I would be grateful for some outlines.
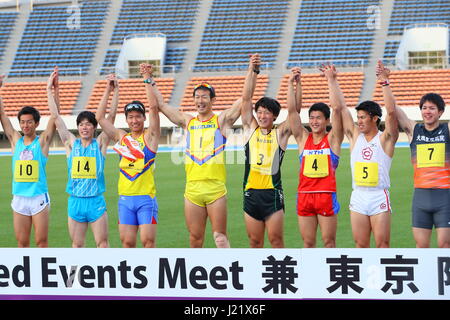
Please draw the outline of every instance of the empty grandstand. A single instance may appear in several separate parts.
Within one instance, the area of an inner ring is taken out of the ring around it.
[[[201,44],[194,67],[194,71],[202,71],[207,70],[211,71],[234,70],[246,69],[248,59],[248,54],[258,52],[264,57],[264,61],[271,67],[275,61],[278,49],[280,45],[280,38],[287,12],[289,1],[285,0],[248,0],[244,1],[236,0],[214,0],[202,38]]]
[[[388,31],[388,37],[384,54],[384,58],[388,60],[395,58],[397,50],[399,46],[401,37],[405,29],[408,25],[422,23],[441,23],[450,24],[450,2],[446,0],[434,0],[428,1],[422,0],[395,0]]]
[[[298,64],[302,66],[315,66],[314,60],[327,60],[332,61],[337,65],[360,65],[368,62],[370,50],[372,47],[375,28],[367,26],[369,14],[367,12],[369,7],[376,6],[380,4],[378,0],[359,1],[337,0],[339,1],[315,0],[302,0],[289,59],[288,67]]]
[[[91,63],[108,9],[109,1],[101,1],[83,0],[78,6],[67,5],[36,6],[30,15],[15,56],[13,64],[9,73],[10,77],[46,76],[55,65],[59,65],[62,75],[86,75]]]
[[[13,29],[17,14],[16,12],[0,12],[0,25],[2,26],[0,29],[0,61],[3,57],[3,54],[10,38],[11,30]]]

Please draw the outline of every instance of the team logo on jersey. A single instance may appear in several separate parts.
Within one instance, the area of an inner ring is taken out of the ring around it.
[[[362,149],[362,156],[364,160],[371,160],[372,156],[373,156],[373,152],[371,148],[369,147],[365,147],[367,148]]]
[[[19,158],[21,160],[33,160],[34,156],[33,155],[33,151],[31,150],[26,149],[24,150],[20,153]]]

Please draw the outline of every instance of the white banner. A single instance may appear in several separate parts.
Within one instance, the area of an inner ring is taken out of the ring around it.
[[[0,252],[0,299],[35,297],[45,298],[76,297],[145,297],[150,299],[191,298],[254,299],[440,299],[450,300],[450,249],[112,249],[68,249],[24,249],[2,248]]]

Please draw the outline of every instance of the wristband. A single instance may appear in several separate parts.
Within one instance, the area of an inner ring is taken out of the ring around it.
[[[151,85],[154,86],[155,84],[154,80],[152,78],[148,78],[148,79],[143,80],[143,82]]]
[[[384,81],[380,82],[380,85],[383,86],[389,86],[390,84],[389,80]]]
[[[253,73],[254,72],[258,75],[260,72],[261,71],[257,69],[253,69]]]

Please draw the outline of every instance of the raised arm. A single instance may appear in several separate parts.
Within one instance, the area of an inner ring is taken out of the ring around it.
[[[381,61],[379,61],[377,67],[377,73],[378,81],[382,84],[383,96],[386,109],[389,115],[389,109],[394,110],[395,116],[395,120],[391,117],[392,121],[389,121],[392,123],[391,127],[395,125],[403,130],[407,135],[409,141],[411,142],[414,128],[416,124],[416,121],[410,120],[406,114],[401,108],[396,106],[395,99],[390,86],[389,80],[390,70],[384,67]],[[385,124],[386,128],[384,129],[390,131],[390,128],[388,128],[387,117],[386,116]]]
[[[397,121],[396,105],[395,98],[392,92],[389,81],[390,70],[383,65],[381,61],[378,61],[377,70],[376,68],[377,76],[378,80],[382,86],[383,93],[383,97],[386,110],[385,125],[385,129],[381,137],[385,151],[388,155],[393,156],[394,147],[399,135],[398,120]]]
[[[107,84],[103,95],[100,104],[101,107],[98,109],[106,110],[110,93],[113,92],[113,96],[112,98],[108,115],[106,119],[109,122],[114,125],[115,120],[117,112],[119,101],[119,86],[117,78],[114,74],[111,74],[106,77]],[[107,149],[110,141],[110,137],[104,131],[97,137],[100,145],[101,151],[106,156]],[[99,121],[98,113],[96,115],[96,120]]]
[[[41,146],[42,151],[47,157],[49,150],[50,144],[56,130],[56,117],[50,117],[46,128],[39,137],[39,141]],[[52,81],[50,85],[54,90],[54,99],[55,105],[59,113],[60,104],[59,106],[59,73],[58,68],[56,65],[53,72],[50,77]]]
[[[119,101],[119,86],[117,78],[114,74],[111,74],[106,77],[107,83],[102,98],[100,102],[100,107],[96,113],[96,120],[99,121],[100,119],[99,110],[104,110],[106,114],[106,111],[110,94],[113,93],[113,97],[112,98],[109,112],[107,118],[112,124],[114,124],[117,112],[118,105]]]
[[[298,66],[290,70],[291,71],[288,82],[287,100],[288,116],[288,123],[293,136],[296,140],[299,147],[299,152],[302,152],[304,150],[300,150],[309,132],[303,126],[301,120],[300,114],[301,104],[299,108],[298,104],[301,103],[301,94],[299,95],[299,90],[301,92],[301,70]]]
[[[261,62],[260,55],[256,53],[256,54],[250,56],[250,61],[241,98],[237,99],[232,106],[232,107],[224,111],[220,114],[218,119],[221,126],[222,130],[229,128],[231,128],[238,118],[243,115],[242,121],[243,123],[244,129],[249,128],[257,124],[256,119],[253,118],[252,107],[252,99],[256,86],[257,76],[260,71],[260,66]],[[244,99],[246,100],[245,105],[244,105]],[[246,108],[243,111],[242,108]]]
[[[250,60],[249,66],[245,80],[242,95],[241,119],[244,130],[248,130],[257,126],[257,122],[253,114],[253,105],[252,100],[256,86],[257,81],[257,77],[259,72],[261,61],[259,54],[251,55]]]
[[[159,100],[163,101],[156,84],[152,78],[152,66],[148,64],[140,65],[140,71],[144,81],[148,79],[151,81],[145,81],[145,89],[148,102],[149,106],[149,126],[146,132],[145,139],[149,146],[152,151],[156,152],[158,147],[160,135],[160,129],[159,104]]]
[[[342,116],[342,112],[346,109],[346,105],[344,95],[339,85],[337,78],[338,74],[334,65],[323,65],[320,70],[327,80],[328,84],[329,92],[329,97],[331,108],[332,108],[331,121],[332,128],[330,132],[330,142],[332,149],[335,153],[339,155],[344,135],[343,123]]]
[[[116,78],[110,75],[107,79],[107,87],[105,91],[99,106],[96,111],[96,118],[98,122],[109,139],[115,142],[119,141],[126,132],[123,130],[115,128],[114,123],[115,118],[117,111],[119,95],[119,89],[118,82]],[[114,92],[113,99],[112,99],[109,116],[106,119],[106,111],[108,98],[112,90]]]
[[[46,91],[47,89],[48,106],[51,114],[50,121],[54,122],[58,131],[60,137],[66,149],[67,155],[70,154],[73,144],[76,138],[67,128],[64,122],[59,113],[59,109],[56,100],[55,96],[52,89],[55,88],[55,92],[58,91],[55,87],[55,83],[57,83],[58,72],[56,69],[49,77],[47,82],[47,86]]]
[[[350,143],[350,148],[352,148],[359,134],[359,129],[357,125],[355,123],[348,107],[343,107],[341,111],[342,121],[343,130],[344,134],[348,139]]]
[[[0,120],[5,134],[10,142],[12,149],[14,150],[15,145],[20,138],[21,138],[21,134],[13,128],[13,127],[5,111],[1,95],[0,97]],[[5,76],[1,75],[0,76],[0,90],[1,90],[4,80]]]
[[[177,108],[173,107],[166,103],[165,103],[162,95],[158,89],[155,82],[151,76],[147,77],[149,78],[144,78],[144,81],[149,82],[145,85],[149,84],[151,85],[155,84],[151,90],[146,92],[147,94],[147,98],[152,100],[156,98],[157,106],[159,109],[171,122],[180,127],[185,128],[189,122],[193,117],[192,115],[186,113],[181,111]],[[145,69],[152,66],[148,64],[140,64],[140,71],[142,75],[144,71],[145,73]],[[150,95],[153,97],[149,98],[149,96]]]

